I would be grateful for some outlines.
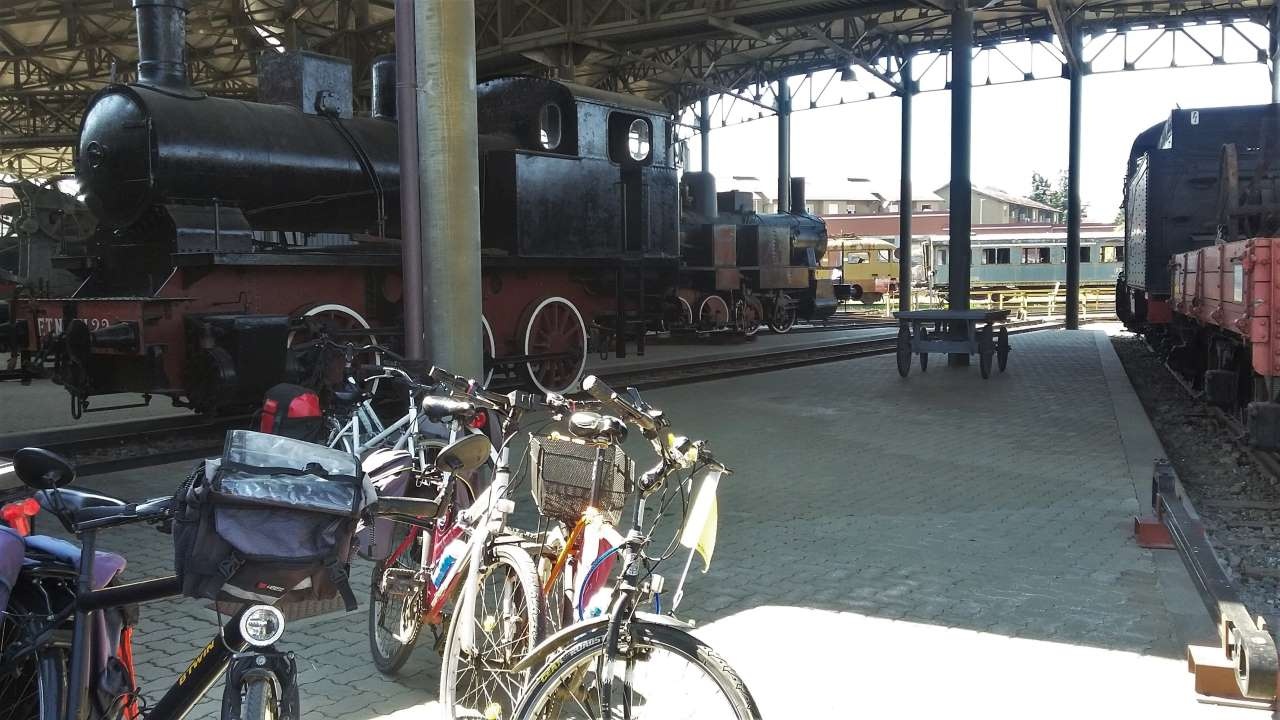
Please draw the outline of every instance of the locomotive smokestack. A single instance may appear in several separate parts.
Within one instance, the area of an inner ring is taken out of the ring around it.
[[[801,177],[792,177],[790,180],[790,205],[789,212],[796,215],[807,214],[805,190],[805,178]]]
[[[374,59],[371,70],[372,106],[372,117],[392,120],[396,119],[397,110],[396,101],[396,56],[392,54],[378,56]]]
[[[184,89],[188,87],[185,62],[185,18],[188,11],[186,0],[133,0],[138,32],[139,56],[137,78],[139,84],[165,88]]]

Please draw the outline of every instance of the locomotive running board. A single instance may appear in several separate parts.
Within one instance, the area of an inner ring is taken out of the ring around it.
[[[1274,703],[1277,697],[1277,681],[1280,669],[1276,645],[1262,618],[1253,618],[1241,600],[1236,586],[1224,571],[1198,518],[1194,517],[1178,491],[1177,475],[1168,460],[1157,459],[1154,465],[1152,481],[1152,515],[1136,518],[1134,524],[1135,538],[1140,546],[1155,549],[1177,549],[1189,574],[1217,627],[1220,640],[1219,647],[1187,646],[1188,671],[1195,675],[1195,689],[1200,694]]]

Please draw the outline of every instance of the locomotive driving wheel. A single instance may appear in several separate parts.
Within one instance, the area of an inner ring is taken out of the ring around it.
[[[704,296],[699,305],[698,314],[698,328],[704,330],[718,330],[724,328],[729,323],[730,313],[727,303],[718,295],[712,294]]]
[[[740,329],[746,337],[751,337],[757,334],[764,321],[764,309],[762,303],[756,298],[751,296],[740,300],[735,304],[736,314]]]
[[[795,303],[783,294],[773,304],[768,323],[769,327],[774,333],[783,334],[790,332],[794,327],[797,317],[797,309]]]
[[[572,302],[560,296],[551,296],[538,301],[526,313],[523,338],[523,352],[529,356],[560,356],[525,362],[525,371],[530,381],[542,392],[562,393],[575,390],[585,369],[587,354],[587,330],[581,314]]]
[[[370,326],[360,313],[345,305],[334,303],[320,303],[305,307],[294,313],[291,323],[293,327],[286,338],[286,349],[291,350],[327,335],[334,342],[344,343],[348,342],[358,346],[378,343],[375,335],[359,332],[369,330]],[[309,355],[327,360],[325,367],[321,368],[318,377],[319,381],[326,386],[332,387],[343,383],[344,360],[340,354],[319,349]],[[365,365],[381,365],[381,354],[375,351],[357,354],[357,363]],[[369,388],[371,393],[376,395],[379,382],[375,380]]]
[[[483,344],[482,351],[484,382],[485,388],[491,383],[494,373],[495,368],[496,346],[492,328],[488,320],[482,315],[482,326],[483,334],[482,338]]]

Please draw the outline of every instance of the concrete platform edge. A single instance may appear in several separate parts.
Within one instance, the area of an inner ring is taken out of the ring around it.
[[[1113,406],[1117,428],[1123,445],[1139,513],[1144,514],[1150,511],[1150,481],[1154,460],[1168,456],[1107,334],[1100,330],[1093,330],[1101,368]],[[1220,642],[1216,629],[1177,551],[1171,550],[1149,550],[1167,608],[1177,624],[1173,630],[1180,642],[1185,644],[1216,645]]]

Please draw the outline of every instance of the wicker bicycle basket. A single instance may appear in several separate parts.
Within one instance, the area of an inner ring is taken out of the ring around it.
[[[591,493],[597,458],[597,447],[552,436],[530,436],[531,493],[541,515],[572,525],[579,519],[590,503]],[[617,523],[631,487],[634,473],[634,463],[619,446],[604,448],[601,464],[601,477],[596,507],[610,523]]]

